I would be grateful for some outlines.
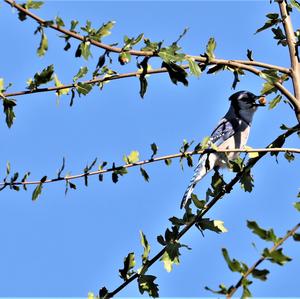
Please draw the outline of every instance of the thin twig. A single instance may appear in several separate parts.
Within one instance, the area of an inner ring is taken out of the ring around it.
[[[243,65],[249,65],[271,69],[275,69],[283,73],[289,74],[290,70],[287,68],[262,62],[257,61],[235,60],[228,60],[212,59],[209,64],[228,64],[225,62],[235,62],[239,63]],[[43,19],[26,9],[12,0],[4,0],[9,4],[36,21],[43,26],[46,24],[46,20]],[[56,25],[52,24],[46,26],[65,34],[74,38],[81,41],[86,41],[85,37],[75,32],[66,29]],[[89,38],[89,42],[93,45],[108,51],[116,53],[120,53],[123,51],[122,48],[114,47],[97,41]],[[129,50],[128,53],[135,56],[146,56],[150,57],[157,56],[157,54],[151,51]],[[195,58],[199,62],[207,62],[207,59],[201,56],[187,55],[189,57]]]
[[[243,174],[249,171],[261,158],[267,154],[267,152],[261,152],[259,156],[255,158],[249,160],[247,164],[241,172],[237,173],[235,177],[215,196],[197,216],[194,220],[190,222],[181,230],[176,239],[175,242],[180,240],[182,236],[188,232],[212,207],[222,198],[225,194],[230,192],[235,184],[238,183]],[[157,261],[161,258],[166,250],[166,247],[165,247],[159,252],[143,266],[140,272],[144,273]],[[130,283],[139,277],[139,273],[136,273],[132,276],[113,291],[108,294],[107,298],[110,298],[114,296],[118,293]],[[285,139],[291,135],[299,130],[299,125],[296,125],[283,134],[279,136],[271,143],[266,148],[271,148],[274,143],[278,140]]]
[[[296,148],[260,148],[254,149],[217,149],[216,150],[208,149],[196,151],[187,151],[183,153],[179,153],[167,155],[159,157],[127,164],[119,166],[113,168],[105,169],[72,175],[70,175],[63,177],[58,177],[46,180],[41,183],[45,184],[48,183],[52,183],[60,181],[69,181],[77,179],[84,177],[92,176],[117,171],[115,170],[126,168],[130,168],[143,165],[166,160],[170,159],[181,158],[187,155],[193,155],[206,153],[210,152],[223,153],[234,153],[232,152],[241,153],[276,153],[285,152],[300,154],[300,149]],[[39,180],[34,181],[17,181],[12,183],[8,182],[1,182],[0,186],[11,185],[9,186],[18,185],[38,185],[42,182]]]
[[[261,256],[247,271],[247,272],[243,274],[243,275],[240,279],[230,291],[226,296],[227,299],[231,298],[234,295],[238,288],[242,286],[243,280],[244,280],[260,265],[263,261],[267,259],[267,257],[263,256]],[[282,245],[289,237],[293,236],[300,227],[300,223],[298,223],[292,230],[287,232],[287,234],[276,243],[269,251],[271,253],[278,249],[278,247]]]

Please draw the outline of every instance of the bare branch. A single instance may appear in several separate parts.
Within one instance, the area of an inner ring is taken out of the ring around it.
[[[271,153],[275,153],[284,152],[300,154],[300,148],[260,148],[254,149],[255,148],[251,149],[208,149],[196,151],[188,151],[184,153],[179,153],[167,155],[151,159],[140,161],[134,163],[126,164],[112,168],[93,171],[86,173],[82,173],[74,175],[70,175],[63,177],[58,177],[46,180],[42,182],[40,180],[32,181],[17,181],[12,183],[8,182],[6,183],[4,182],[0,183],[0,187],[6,186],[21,185],[35,185],[58,182],[59,181],[69,181],[85,177],[91,176],[113,172],[119,169],[130,168],[143,165],[166,160],[178,158],[182,158],[186,155],[190,155],[190,156],[198,154],[209,153],[230,153],[234,152],[243,153],[264,153],[262,154]]]
[[[238,288],[242,286],[242,284],[243,280],[247,278],[261,263],[267,259],[267,257],[261,256],[248,270],[235,285],[231,290],[226,296],[227,299],[232,298],[233,294],[234,295]],[[292,230],[287,232],[287,234],[276,243],[269,251],[271,253],[278,249],[278,247],[282,245],[289,237],[293,236],[300,227],[300,223],[298,223]]]

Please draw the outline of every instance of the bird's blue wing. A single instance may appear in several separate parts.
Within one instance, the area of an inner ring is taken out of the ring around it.
[[[225,141],[229,138],[233,136],[236,132],[238,124],[234,122],[236,121],[235,120],[231,121],[227,120],[229,119],[223,118],[212,133],[210,139],[210,141],[216,145],[217,146],[219,146]]]

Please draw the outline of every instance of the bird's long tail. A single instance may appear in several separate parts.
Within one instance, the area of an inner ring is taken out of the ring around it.
[[[197,183],[212,169],[213,165],[208,165],[210,164],[209,162],[207,166],[207,159],[210,160],[210,156],[209,158],[207,154],[204,154],[200,159],[194,171],[194,174],[183,196],[180,207],[181,209],[185,207],[189,199],[190,199],[194,189]],[[213,162],[212,161],[208,161],[211,162]]]

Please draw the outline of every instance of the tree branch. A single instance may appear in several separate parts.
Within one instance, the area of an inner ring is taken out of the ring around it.
[[[58,177],[41,181],[42,180],[28,181],[17,181],[12,183],[10,182],[0,182],[0,188],[4,186],[31,185],[35,185],[51,183],[62,181],[69,181],[85,177],[91,176],[113,172],[120,169],[125,169],[139,166],[152,163],[166,160],[170,159],[181,158],[185,157],[185,155],[192,155],[208,153],[231,153],[235,152],[240,153],[264,153],[262,154],[271,153],[277,153],[284,152],[300,154],[300,148],[255,148],[251,149],[208,149],[196,151],[187,151],[183,153],[179,153],[167,155],[159,157],[122,165],[110,168],[73,175],[69,175],[64,177]]]
[[[248,270],[240,279],[236,284],[231,290],[229,294],[225,295],[227,299],[232,298],[233,294],[234,295],[238,288],[242,286],[242,284],[243,280],[247,278],[263,261],[267,259],[267,257],[261,256]],[[278,247],[282,245],[289,237],[293,236],[300,227],[300,223],[297,224],[297,225],[282,238],[268,251],[271,253],[278,249]]]
[[[242,171],[237,173],[235,177],[227,184],[225,186],[205,207],[195,218],[195,219],[188,223],[179,233],[175,241],[173,242],[179,241],[183,235],[189,231],[213,206],[222,198],[225,194],[230,192],[235,184],[239,182],[244,173],[248,172],[261,158],[267,154],[267,152],[261,152],[259,156],[255,158],[249,160],[247,164]],[[118,293],[130,283],[139,277],[139,273],[136,273],[118,287],[113,291],[108,293],[107,298],[111,298]],[[149,260],[147,264],[142,267],[140,273],[144,273],[157,261],[161,258],[166,250],[166,247],[165,247],[151,259]],[[299,130],[299,125],[296,125],[283,134],[279,136],[271,143],[266,148],[272,148],[272,145],[276,143],[277,140],[285,139],[291,135]]]
[[[211,59],[210,64],[214,65],[215,64],[223,64],[227,65],[228,62],[236,62],[243,65],[250,65],[270,69],[274,69],[286,74],[290,74],[290,70],[287,68],[262,62],[257,61],[237,60],[229,60],[215,59]],[[46,21],[23,7],[12,0],[3,0],[7,3],[36,21],[43,26],[45,26]],[[75,39],[82,41],[86,41],[85,37],[75,32],[66,29],[56,25],[52,24],[47,26],[66,35],[73,37]],[[120,53],[123,51],[122,48],[114,47],[97,41],[89,38],[89,42],[93,45],[108,51],[116,53]],[[154,57],[158,55],[151,51],[129,50],[128,53],[134,56],[141,56]],[[199,56],[187,55],[187,57],[195,58],[199,62],[207,62],[207,58]]]
[[[285,33],[288,47],[290,56],[291,66],[291,74],[293,85],[294,92],[296,99],[295,104],[294,102],[295,112],[298,120],[300,123],[300,67],[299,58],[297,50],[296,39],[294,31],[292,22],[289,14],[287,10],[287,2],[284,0],[278,0],[278,4],[280,9],[280,12]]]

